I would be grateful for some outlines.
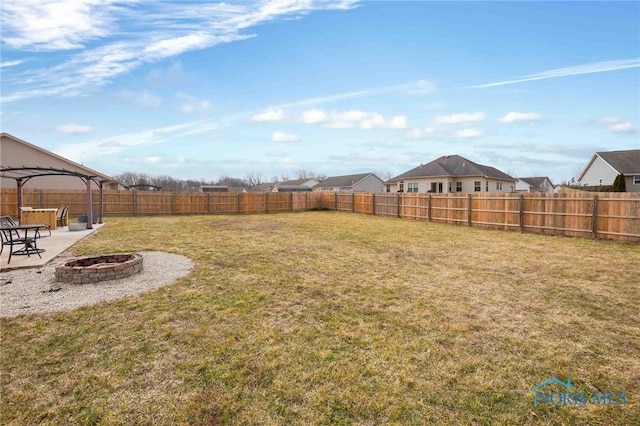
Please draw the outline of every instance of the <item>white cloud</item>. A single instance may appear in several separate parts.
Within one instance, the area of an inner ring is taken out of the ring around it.
[[[423,128],[414,128],[407,132],[407,137],[411,139],[425,139],[433,137],[436,133],[436,130],[432,127],[427,127]]]
[[[73,50],[60,61],[46,68],[31,69],[19,75],[3,75],[3,102],[46,96],[79,96],[110,83],[115,78],[143,65],[179,55],[185,52],[250,38],[255,36],[244,32],[249,28],[267,22],[298,17],[317,10],[346,9],[354,7],[356,0],[247,1],[238,4],[187,2],[168,2],[157,0],[4,0],[2,9],[3,45],[10,49],[44,51]],[[96,48],[89,44],[100,39],[100,45]]]
[[[460,113],[437,117],[435,120],[435,124],[466,124],[482,122],[485,118],[485,114],[482,112],[476,112],[472,113]]]
[[[515,112],[510,112],[497,120],[503,123],[525,122],[538,121],[542,120],[542,115],[538,113],[531,112],[527,113]]]
[[[285,117],[284,111],[280,108],[274,109],[271,108],[266,111],[262,113],[251,116],[251,121],[262,122],[275,122],[283,120]]]
[[[599,118],[599,122],[600,122],[607,126],[608,130],[614,133],[619,134],[632,134],[637,133],[638,129],[634,127],[632,123],[619,117],[611,116]]]
[[[186,114],[197,113],[205,113],[210,111],[212,106],[210,100],[199,100],[191,96],[179,92],[178,97],[184,100],[181,106],[181,111]]]
[[[620,123],[611,124],[613,125],[609,126],[609,130],[615,133],[634,133],[637,131],[630,122],[618,122]]]
[[[327,119],[327,113],[321,110],[315,109],[314,110],[310,110],[303,113],[302,118],[302,122],[306,124],[315,124],[324,123]]]
[[[519,77],[515,79],[483,84],[470,87],[471,88],[486,88],[506,85],[545,79],[562,77],[585,74],[613,71],[624,69],[635,68],[640,67],[640,58],[627,59],[599,62],[579,65],[571,67],[554,69],[534,74]]]
[[[271,139],[273,142],[286,143],[293,143],[298,142],[301,140],[299,136],[294,134],[289,133],[285,133],[281,131],[277,131],[272,134]]]
[[[368,130],[373,129],[404,129],[408,127],[408,121],[406,117],[401,115],[395,116],[389,119],[384,118],[384,116],[378,113],[359,110],[351,110],[340,112],[334,112],[328,113],[322,110],[315,109],[307,111],[302,114],[301,122],[305,124],[321,124],[327,127],[332,128],[344,129],[357,128]]]
[[[57,126],[56,130],[61,133],[70,134],[78,134],[87,133],[93,131],[91,126],[75,124],[69,124],[65,125]]]
[[[155,109],[159,108],[162,104],[162,99],[156,96],[151,92],[147,90],[136,92],[124,89],[119,91],[116,95],[121,99],[126,101],[138,107],[145,109]]]
[[[463,130],[456,131],[454,135],[457,138],[475,138],[483,136],[485,134],[481,131],[476,129],[461,129]]]
[[[0,62],[0,68],[4,68],[16,66],[21,64],[25,62],[24,60],[11,60],[13,61],[8,61]]]

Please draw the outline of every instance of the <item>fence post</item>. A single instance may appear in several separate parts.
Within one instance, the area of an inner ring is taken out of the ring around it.
[[[294,193],[292,191],[290,194],[290,211],[291,211],[295,210],[293,208],[293,197]]]
[[[334,193],[334,208],[337,212],[338,210],[338,195],[337,191],[335,192]]]
[[[355,213],[356,209],[355,208],[355,194],[356,193],[352,192],[352,213]]]
[[[594,193],[592,208],[592,236],[595,240],[597,237],[597,229],[598,213],[597,215],[598,207],[598,195]]]
[[[524,195],[521,193],[519,196],[519,224],[520,232],[524,234]]]
[[[428,216],[428,221],[431,222],[432,220],[432,196],[430,193],[428,196],[428,208],[427,212]]]
[[[372,215],[374,215],[376,214],[375,209],[376,206],[375,201],[375,195],[377,194],[373,193],[372,194]]]
[[[467,220],[468,222],[468,226],[471,227],[472,225],[472,199],[471,194],[468,194],[468,212],[467,210],[468,216]]]
[[[206,193],[207,197],[207,213],[210,214],[211,214],[211,204],[210,195],[212,195],[208,192]]]
[[[241,210],[241,198],[243,194],[244,193],[238,193],[237,196],[237,214],[240,214]]]
[[[177,213],[177,195],[175,191],[173,191],[172,194],[172,203],[173,215],[176,215]]]
[[[401,196],[399,192],[395,193],[397,194],[396,200],[397,204],[397,217],[400,218],[401,218],[401,211],[400,213],[401,205]]]
[[[269,192],[266,192],[265,195],[265,213],[269,213]]]
[[[42,189],[41,189],[37,191],[37,208],[43,208],[42,197]]]
[[[304,210],[307,211],[309,210],[309,192],[305,192],[305,206]]]
[[[133,201],[132,205],[133,211],[132,213],[134,216],[137,215],[137,192],[136,190],[132,190]]]

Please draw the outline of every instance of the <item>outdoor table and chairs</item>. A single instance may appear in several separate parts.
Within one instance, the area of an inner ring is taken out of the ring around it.
[[[10,263],[12,255],[27,255],[36,254],[41,258],[40,254],[46,250],[37,247],[37,233],[42,228],[46,228],[46,224],[23,224],[13,225],[3,221],[0,224],[0,234],[2,238],[2,244],[0,250],[1,254],[6,244],[10,250],[7,264]],[[28,235],[32,230],[33,236]]]

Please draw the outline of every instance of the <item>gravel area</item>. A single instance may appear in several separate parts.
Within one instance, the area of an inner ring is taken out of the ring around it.
[[[180,255],[162,252],[139,252],[143,257],[143,270],[138,274],[119,280],[104,281],[96,284],[70,284],[56,282],[54,277],[55,265],[73,258],[63,254],[42,268],[12,270],[0,273],[0,317],[13,317],[17,315],[51,312],[60,312],[141,293],[173,283],[177,278],[187,275],[194,265],[190,259]]]

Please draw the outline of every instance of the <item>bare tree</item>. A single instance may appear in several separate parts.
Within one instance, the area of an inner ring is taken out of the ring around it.
[[[251,171],[246,174],[245,179],[245,180],[248,185],[248,186],[252,188],[261,184],[264,183],[264,177],[262,173],[254,170]]]
[[[393,176],[393,174],[389,171],[375,171],[374,174],[378,177],[384,181],[386,181],[392,178]]]
[[[247,183],[245,180],[238,178],[231,177],[227,175],[222,175],[216,182],[217,185],[225,185],[229,187],[247,187]]]
[[[305,179],[303,180],[311,179],[315,179],[319,181],[326,179],[326,175],[308,171],[304,170],[298,170],[296,173],[296,178],[299,179]]]

